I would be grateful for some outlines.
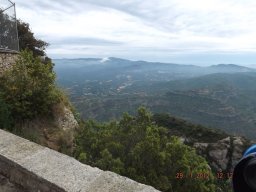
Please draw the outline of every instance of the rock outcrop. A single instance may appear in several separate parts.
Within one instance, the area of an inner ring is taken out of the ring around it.
[[[59,103],[52,107],[52,117],[42,117],[27,121],[22,125],[22,131],[27,134],[22,136],[39,144],[50,148],[67,154],[71,154],[73,150],[73,145],[74,135],[75,129],[79,127],[78,123],[69,107],[63,103]]]
[[[228,137],[213,143],[194,143],[193,146],[197,151],[199,154],[206,158],[211,166],[215,169],[219,171],[232,171],[235,165],[236,165],[243,155],[244,151],[252,144],[247,140],[241,137]]]
[[[65,131],[77,129],[76,128],[79,126],[78,123],[75,118],[74,115],[70,109],[66,106],[59,104],[53,107],[53,111],[54,117],[55,125]]]

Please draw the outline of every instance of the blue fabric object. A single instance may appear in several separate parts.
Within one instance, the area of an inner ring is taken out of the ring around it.
[[[254,145],[252,146],[246,150],[245,154],[244,152],[244,157],[252,154],[256,155],[256,145]]]
[[[256,169],[256,145],[253,145],[245,151],[243,157],[235,167],[234,169],[233,176],[232,181],[233,179],[233,191],[236,192],[256,192],[256,175],[254,174]]]

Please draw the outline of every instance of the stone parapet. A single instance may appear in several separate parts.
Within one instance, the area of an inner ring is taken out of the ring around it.
[[[157,192],[158,190],[146,185],[138,183],[130,179],[108,171],[103,171],[97,168],[94,168],[79,162],[73,158],[57,152],[24,139],[2,130],[0,130],[0,175],[4,175],[5,177],[9,178],[10,182],[23,187],[28,191],[53,192]]]
[[[0,51],[0,74],[1,74],[8,69],[14,64],[18,57],[18,52],[14,52]]]

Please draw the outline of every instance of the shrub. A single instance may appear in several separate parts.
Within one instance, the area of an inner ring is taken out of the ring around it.
[[[76,138],[76,145],[75,156],[84,163],[98,167],[104,170],[109,170],[128,177],[140,182],[153,186],[161,191],[172,192],[183,192],[188,191],[207,192],[211,192],[215,191],[214,177],[206,161],[203,157],[197,155],[194,149],[184,144],[176,137],[170,137],[166,128],[157,126],[153,121],[150,113],[143,108],[139,108],[137,116],[131,116],[126,113],[119,122],[115,121],[109,123],[101,124],[94,121],[87,121],[82,126]],[[193,174],[193,178],[176,178],[179,173],[185,176]],[[207,178],[201,179],[195,178],[202,173],[208,174]]]
[[[11,113],[15,120],[20,121],[26,119],[32,119],[41,115],[49,115],[51,112],[51,106],[59,101],[59,94],[54,83],[55,83],[55,74],[52,69],[53,69],[53,64],[50,62],[46,63],[42,63],[40,58],[33,56],[32,52],[28,51],[22,51],[15,65],[0,78],[0,89],[2,93],[4,101],[10,106]]]
[[[6,103],[5,102],[0,95],[0,128],[3,129],[11,130],[13,126],[13,121],[11,115],[10,106]]]

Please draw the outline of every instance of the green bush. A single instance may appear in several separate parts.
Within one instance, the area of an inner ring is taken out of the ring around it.
[[[11,130],[13,126],[13,121],[11,115],[10,106],[6,103],[5,102],[0,95],[0,128],[3,129]]]
[[[49,115],[51,112],[51,106],[59,101],[59,93],[55,85],[55,74],[53,71],[53,65],[51,62],[43,63],[39,57],[34,57],[31,51],[22,51],[15,65],[0,78],[0,90],[2,93],[4,101],[10,106],[11,115],[15,120],[20,121],[26,119],[32,119],[41,115]]]
[[[101,124],[94,121],[89,121],[85,122],[76,137],[76,144],[75,157],[81,161],[87,164],[98,167],[104,170],[109,170],[128,177],[140,182],[153,186],[161,191],[172,192],[211,192],[215,191],[214,178],[212,173],[205,159],[197,155],[194,149],[181,143],[177,137],[169,137],[167,128],[159,127],[153,122],[151,114],[143,108],[139,108],[137,116],[131,116],[125,113],[119,122],[115,121],[105,124]],[[196,178],[199,173],[208,173],[208,179],[204,178]],[[192,174],[193,178],[176,178],[179,173],[189,176]]]

